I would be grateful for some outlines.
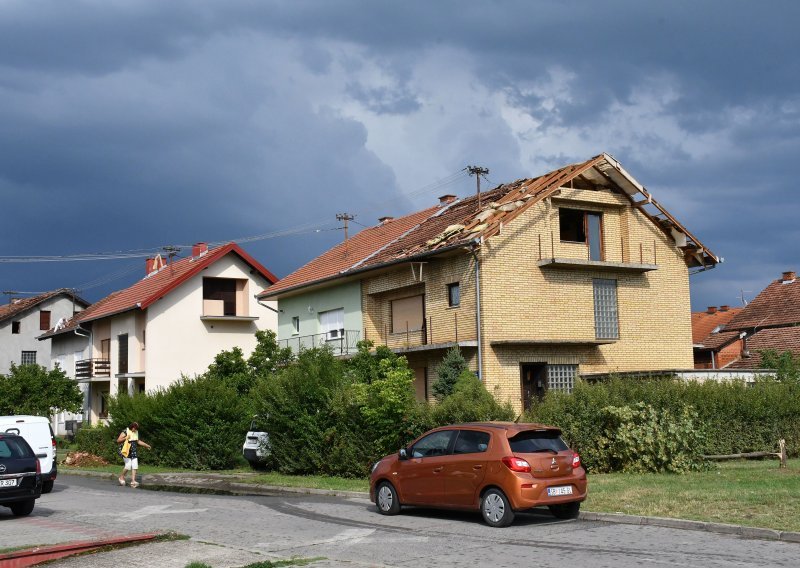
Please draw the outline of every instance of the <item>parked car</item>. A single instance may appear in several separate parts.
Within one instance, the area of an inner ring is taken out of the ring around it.
[[[11,508],[12,513],[16,516],[24,516],[30,514],[34,508],[35,500],[39,498],[42,492],[42,480],[40,463],[30,446],[23,437],[15,434],[0,433],[0,505]]]
[[[14,416],[0,416],[0,433],[6,432],[21,435],[33,449],[40,462],[43,482],[42,493],[48,493],[52,491],[57,475],[57,455],[56,440],[48,418],[39,416],[18,415]]]
[[[243,445],[243,455],[252,468],[256,469],[264,467],[266,460],[269,455],[269,436],[259,424],[258,417],[253,417]]]
[[[570,449],[562,439],[558,428],[537,424],[486,422],[445,426],[429,431],[395,454],[384,457],[373,466],[370,478],[370,498],[377,506],[378,512],[385,515],[397,514],[404,505],[471,510],[480,510],[486,523],[494,527],[503,527],[512,523],[516,512],[547,505],[554,516],[565,519],[578,517],[581,502],[587,497],[587,479],[578,454]]]

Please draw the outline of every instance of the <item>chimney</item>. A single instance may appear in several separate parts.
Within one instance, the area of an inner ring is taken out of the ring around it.
[[[782,282],[786,283],[790,283],[794,281],[796,278],[796,272],[794,271],[786,271],[782,273]]]
[[[444,205],[449,204],[455,201],[457,197],[458,196],[450,194],[446,194],[439,197],[439,203],[440,205]]]
[[[395,218],[391,216],[386,216],[379,218],[380,225],[384,225],[390,222]]]
[[[707,309],[707,313],[710,314],[715,314],[717,311],[717,307],[715,306],[709,306]]]
[[[146,275],[147,275],[151,274],[154,270],[154,258],[147,258],[146,261]]]
[[[192,248],[192,257],[196,258],[208,252],[208,244],[204,242],[199,242],[194,244]]]
[[[730,311],[729,310],[729,305],[722,305],[721,307],[720,305],[719,311],[724,312]]]

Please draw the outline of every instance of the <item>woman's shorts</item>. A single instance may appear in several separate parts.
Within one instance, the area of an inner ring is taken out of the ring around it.
[[[124,459],[124,468],[125,470],[132,469],[138,469],[138,458],[126,458],[128,457],[122,459]]]

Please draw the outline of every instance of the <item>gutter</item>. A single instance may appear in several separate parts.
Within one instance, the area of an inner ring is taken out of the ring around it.
[[[483,383],[484,379],[482,372],[482,350],[481,315],[481,302],[480,279],[480,262],[475,249],[480,245],[479,239],[475,239],[469,244],[473,245],[469,249],[475,261],[476,291],[476,310],[477,342],[478,366],[478,377]]]

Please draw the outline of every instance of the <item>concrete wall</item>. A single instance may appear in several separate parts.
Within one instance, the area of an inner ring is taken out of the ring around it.
[[[362,330],[361,285],[359,281],[345,283],[279,300],[278,304],[280,311],[278,315],[278,339],[285,340],[300,336],[306,336],[321,333],[319,318],[320,312],[343,308],[345,330]],[[299,333],[295,333],[292,324],[292,317],[300,317]]]

